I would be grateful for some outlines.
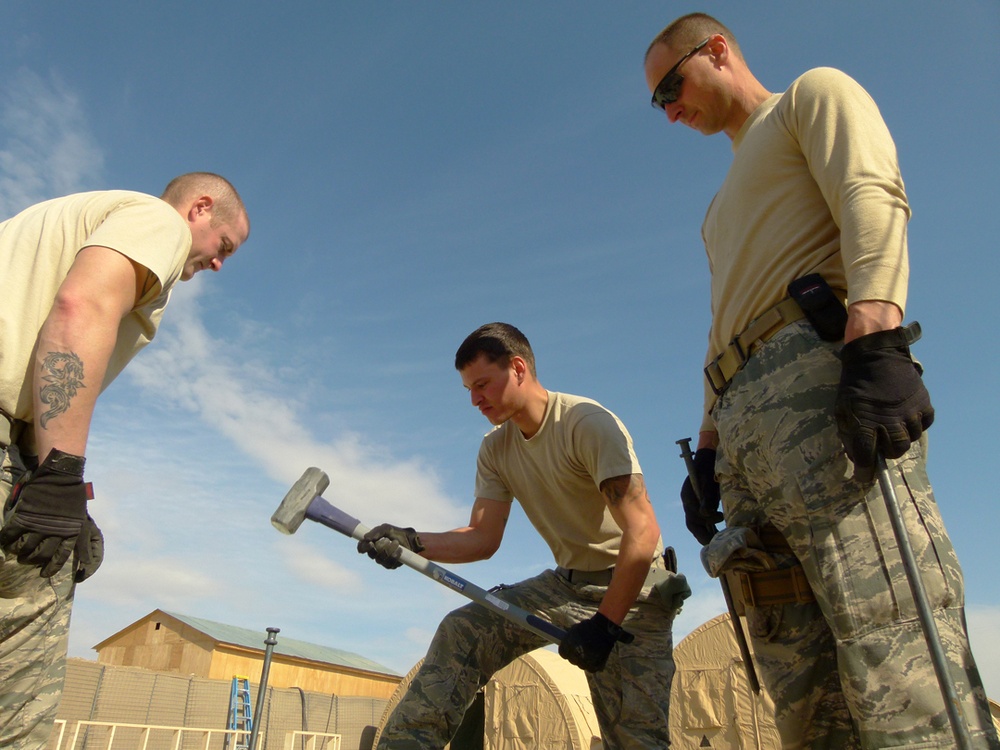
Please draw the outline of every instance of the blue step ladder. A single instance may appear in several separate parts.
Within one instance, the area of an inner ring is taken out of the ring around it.
[[[229,717],[228,730],[238,730],[247,734],[231,735],[225,735],[224,750],[248,750],[250,735],[253,725],[252,713],[248,678],[244,676],[234,676],[232,680],[229,710]]]

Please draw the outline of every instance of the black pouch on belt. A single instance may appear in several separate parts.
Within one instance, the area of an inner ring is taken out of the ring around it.
[[[810,274],[790,282],[787,288],[790,297],[795,300],[821,339],[828,341],[838,341],[843,339],[848,318],[847,311],[844,305],[820,274]]]

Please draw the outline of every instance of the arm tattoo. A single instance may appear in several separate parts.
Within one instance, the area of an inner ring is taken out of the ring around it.
[[[82,361],[74,352],[49,352],[41,364],[42,379],[47,385],[40,387],[39,396],[41,402],[49,406],[48,410],[39,416],[39,424],[44,430],[49,421],[69,409],[71,399],[76,395],[78,390],[83,388],[84,370]]]
[[[644,495],[644,485],[642,475],[636,474],[634,475],[626,475],[605,479],[600,486],[600,490],[610,506],[620,506],[632,491],[633,487],[638,490],[640,497]]]

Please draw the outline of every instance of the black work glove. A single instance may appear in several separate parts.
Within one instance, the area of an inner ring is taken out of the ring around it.
[[[75,581],[79,583],[92,576],[102,564],[104,556],[104,538],[102,533],[88,513],[87,519],[78,536],[74,551]]]
[[[87,500],[92,497],[90,485],[83,482],[84,458],[53,449],[39,467],[15,487],[5,507],[6,523],[0,531],[0,545],[6,553],[16,556],[19,563],[39,567],[41,577],[50,577],[59,571],[76,548],[81,529],[88,523]]]
[[[588,672],[600,672],[605,666],[608,658],[616,642],[631,643],[635,638],[602,614],[598,613],[591,618],[577,623],[568,629],[566,635],[560,643],[558,651],[560,656]]]
[[[928,393],[922,381],[920,368],[911,358],[905,329],[898,328],[862,336],[844,345],[841,351],[842,371],[835,409],[837,429],[848,456],[855,464],[855,478],[865,483],[873,480],[876,455],[880,454],[886,458],[897,458],[906,453],[910,446],[933,423],[934,413]]]
[[[387,569],[395,569],[401,566],[402,562],[398,559],[400,547],[404,547],[416,553],[422,552],[425,548],[421,542],[418,534],[412,527],[402,528],[387,524],[380,524],[367,532],[359,542],[357,548],[359,553],[366,554]]]
[[[695,452],[693,460],[695,472],[698,482],[697,494],[690,477],[686,478],[680,492],[687,528],[703,546],[708,544],[717,531],[714,525],[723,521],[724,517],[719,509],[721,500],[719,484],[715,478],[716,451],[708,448],[700,448]]]

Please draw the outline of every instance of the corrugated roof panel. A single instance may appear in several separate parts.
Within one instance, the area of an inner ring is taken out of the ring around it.
[[[399,675],[395,671],[362,656],[341,650],[284,637],[278,633],[273,653],[343,666],[356,669],[392,675]],[[220,642],[262,651],[265,649],[266,633],[224,624],[163,610],[168,615]]]

